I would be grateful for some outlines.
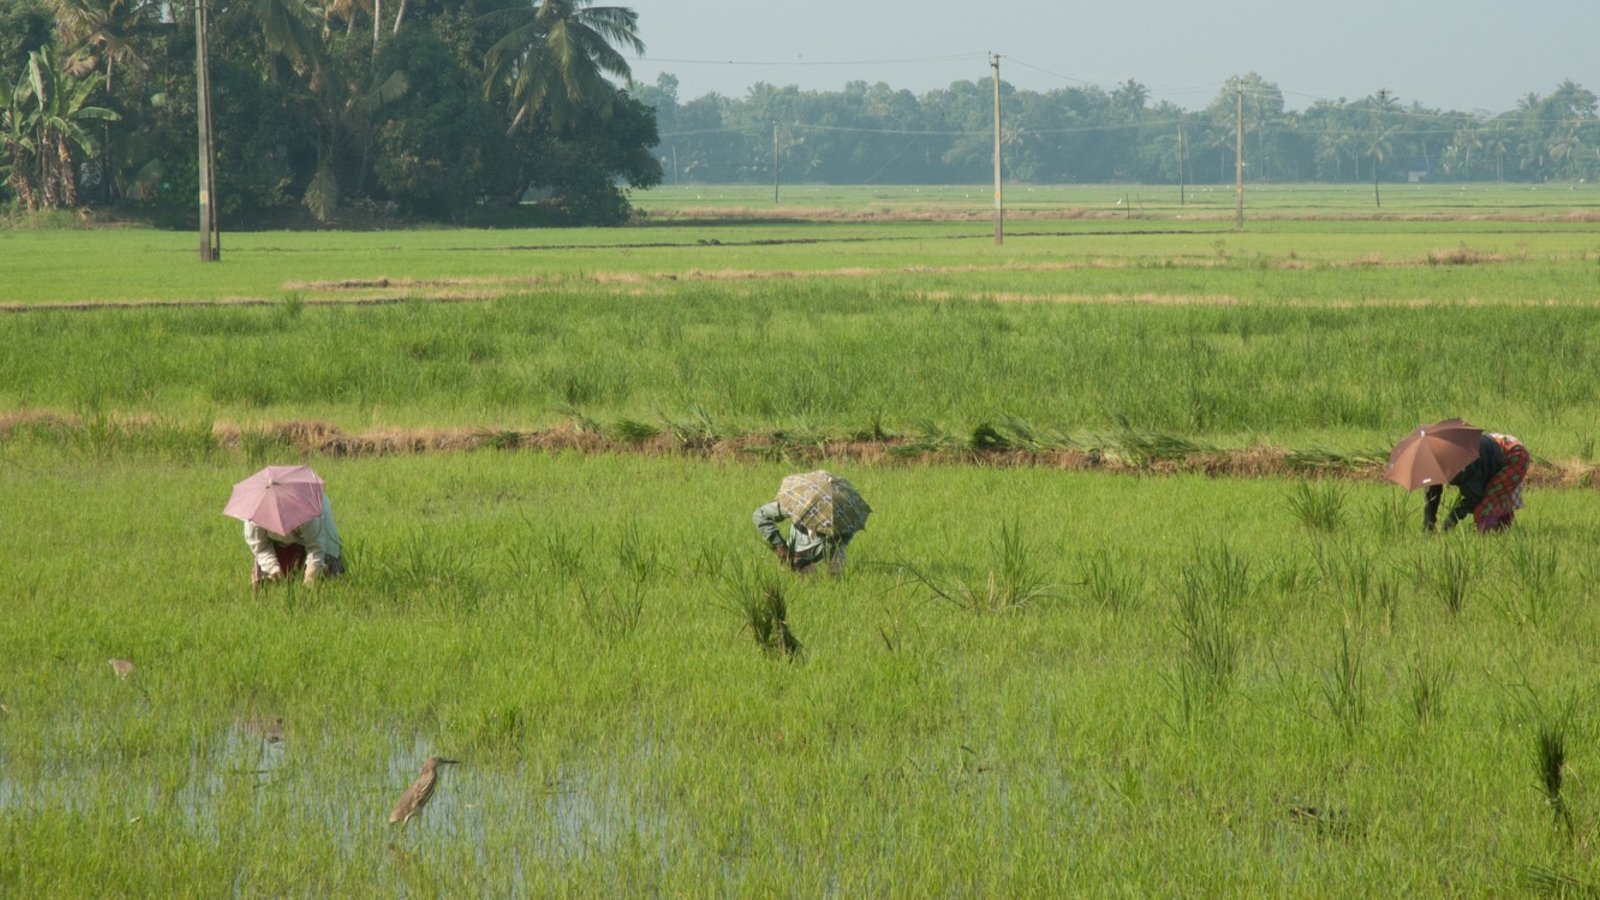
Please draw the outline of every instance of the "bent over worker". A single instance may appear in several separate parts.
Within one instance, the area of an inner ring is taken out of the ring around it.
[[[781,482],[776,499],[754,510],[752,520],[759,534],[787,567],[804,575],[814,572],[818,564],[826,560],[830,574],[837,576],[843,572],[846,547],[864,526],[871,509],[848,482],[825,471],[818,471],[788,476]],[[791,522],[788,536],[783,535],[780,525],[785,519]]]
[[[277,533],[249,519],[244,522],[244,537],[256,561],[251,584],[258,584],[263,580],[281,580],[304,563],[304,584],[312,584],[320,577],[335,577],[346,571],[342,557],[342,542],[331,512],[331,502],[325,494],[321,498],[321,513],[285,533]]]
[[[1472,515],[1479,533],[1509,529],[1513,523],[1515,511],[1523,506],[1522,485],[1530,465],[1530,454],[1524,445],[1514,436],[1484,432],[1479,439],[1478,456],[1448,481],[1459,489],[1459,498],[1446,517],[1443,527],[1447,532],[1468,515]],[[1443,484],[1432,484],[1425,493],[1424,529],[1433,532],[1443,494]]]

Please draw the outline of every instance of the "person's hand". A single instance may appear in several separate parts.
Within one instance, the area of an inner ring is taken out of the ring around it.
[[[271,581],[282,581],[285,577],[285,573],[280,569],[277,569],[263,573],[264,580]]]
[[[313,585],[319,574],[319,569],[316,565],[308,563],[305,569],[305,573],[303,583],[307,586]]]
[[[780,561],[786,565],[791,564],[791,555],[787,546],[781,545],[774,548],[775,553]]]

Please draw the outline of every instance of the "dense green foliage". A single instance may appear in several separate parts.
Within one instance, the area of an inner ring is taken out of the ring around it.
[[[626,190],[659,181],[659,164],[645,149],[657,141],[652,111],[604,79],[628,76],[604,41],[637,44],[634,13],[626,9],[592,6],[590,0],[451,0],[445,3],[308,5],[300,0],[226,0],[211,5],[211,61],[220,209],[233,228],[294,221],[302,206],[322,222],[380,217],[393,212],[460,222],[494,216],[494,208],[516,206],[530,188],[551,199],[541,221],[609,224],[627,216]],[[26,2],[0,20],[0,58],[6,98],[28,111],[39,103],[22,93],[30,51],[44,54],[57,95],[77,101],[68,124],[104,107],[113,124],[71,137],[69,146],[12,136],[23,113],[0,111],[0,180],[24,209],[117,204],[163,221],[184,222],[194,215],[196,184],[195,35],[192,6],[116,0],[49,0],[53,32],[39,27],[44,10]],[[520,16],[534,20],[512,29],[529,44],[503,57],[509,70],[485,69],[486,53],[504,37],[494,25]],[[592,31],[596,37],[578,48],[564,48],[544,38]],[[516,93],[532,70],[547,102],[535,103]],[[559,162],[551,162],[552,147],[564,148]]]
[[[1530,93],[1512,110],[1493,115],[1436,109],[1379,91],[1355,101],[1317,101],[1304,110],[1288,110],[1278,86],[1251,72],[1224,86],[1206,108],[1186,111],[1169,102],[1150,105],[1147,88],[1132,79],[1112,89],[1073,87],[1040,93],[1003,86],[1005,178],[1023,183],[1230,183],[1234,180],[1237,96],[1243,90],[1246,161],[1250,181],[1403,182],[1415,171],[1434,181],[1500,181],[1595,180],[1600,174],[1600,122],[1595,93],[1568,79],[1545,96]],[[917,94],[881,83],[852,82],[836,93],[759,83],[740,99],[712,94],[680,102],[675,79],[667,74],[638,94],[657,111],[667,183],[773,182],[773,125],[780,129],[781,177],[789,182],[938,184],[983,183],[992,168],[993,92],[988,81],[954,82],[949,88]]]

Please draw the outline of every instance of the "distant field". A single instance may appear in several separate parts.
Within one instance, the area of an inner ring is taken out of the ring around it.
[[[1593,220],[1600,215],[1600,185],[1563,183],[1534,185],[1456,184],[1379,184],[1376,198],[1371,184],[1320,185],[1246,184],[1246,218],[1357,218],[1452,217],[1539,218],[1571,216]],[[735,212],[742,215],[805,215],[839,213],[855,216],[992,217],[993,185],[937,186],[880,185],[876,186],[781,185],[750,185],[667,185],[634,194],[635,206],[653,215],[706,217]],[[1230,170],[1226,184],[1165,185],[1002,185],[1003,204],[1010,214],[1024,218],[1168,219],[1233,220],[1236,202]]]

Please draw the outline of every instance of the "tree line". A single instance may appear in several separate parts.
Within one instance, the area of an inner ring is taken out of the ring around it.
[[[234,226],[287,224],[301,217],[348,223],[401,215],[461,222],[617,223],[629,216],[628,191],[661,183],[771,182],[775,164],[788,182],[934,184],[984,183],[992,173],[993,87],[983,78],[919,94],[861,80],[828,92],[757,83],[740,99],[711,94],[680,103],[674,76],[634,85],[624,52],[644,52],[635,11],[582,0],[200,0],[207,3],[220,211]],[[1455,181],[1570,181],[1600,177],[1600,121],[1595,94],[1569,80],[1500,114],[1457,112],[1404,103],[1388,91],[1289,111],[1278,86],[1251,72],[1223,85],[1210,105],[1195,111],[1159,102],[1138,82],[1037,92],[1002,84],[1004,173],[1007,180],[1037,183],[1228,183],[1233,177],[1236,114],[1242,98],[1248,178],[1260,181],[1450,180]],[[175,226],[194,222],[198,193],[194,5],[166,0],[0,0],[0,202],[26,211],[83,205],[117,206]]]
[[[1240,95],[1249,179],[1289,182],[1346,182],[1374,180],[1526,181],[1595,179],[1600,173],[1600,121],[1595,94],[1568,79],[1546,95],[1528,93],[1513,110],[1491,115],[1434,109],[1381,90],[1357,100],[1319,101],[1300,111],[1287,110],[1281,89],[1254,72],[1229,80],[1205,109],[1186,111],[1169,102],[1151,103],[1148,89],[1131,79],[1113,88],[1073,87],[1044,92],[1020,90],[1002,82],[1002,152],[1006,179],[1034,183],[1232,183]],[[662,139],[656,150],[669,182],[771,182],[776,128],[780,177],[793,182],[941,184],[985,183],[992,175],[993,85],[982,78],[917,95],[882,83],[850,82],[841,92],[818,92],[758,83],[741,99],[712,94],[680,103],[674,76],[664,75],[635,93],[655,110]]]
[[[201,0],[208,4],[211,83],[220,212],[234,223],[273,224],[308,216],[324,221],[397,213],[456,221],[482,219],[504,209],[552,222],[616,223],[628,215],[626,189],[657,184],[662,173],[651,148],[658,140],[653,111],[613,83],[630,77],[623,50],[643,51],[634,11],[593,5],[593,0],[387,0]],[[77,205],[118,205],[176,225],[194,221],[198,181],[195,5],[157,0],[6,0],[0,4],[0,199],[26,211]]]

